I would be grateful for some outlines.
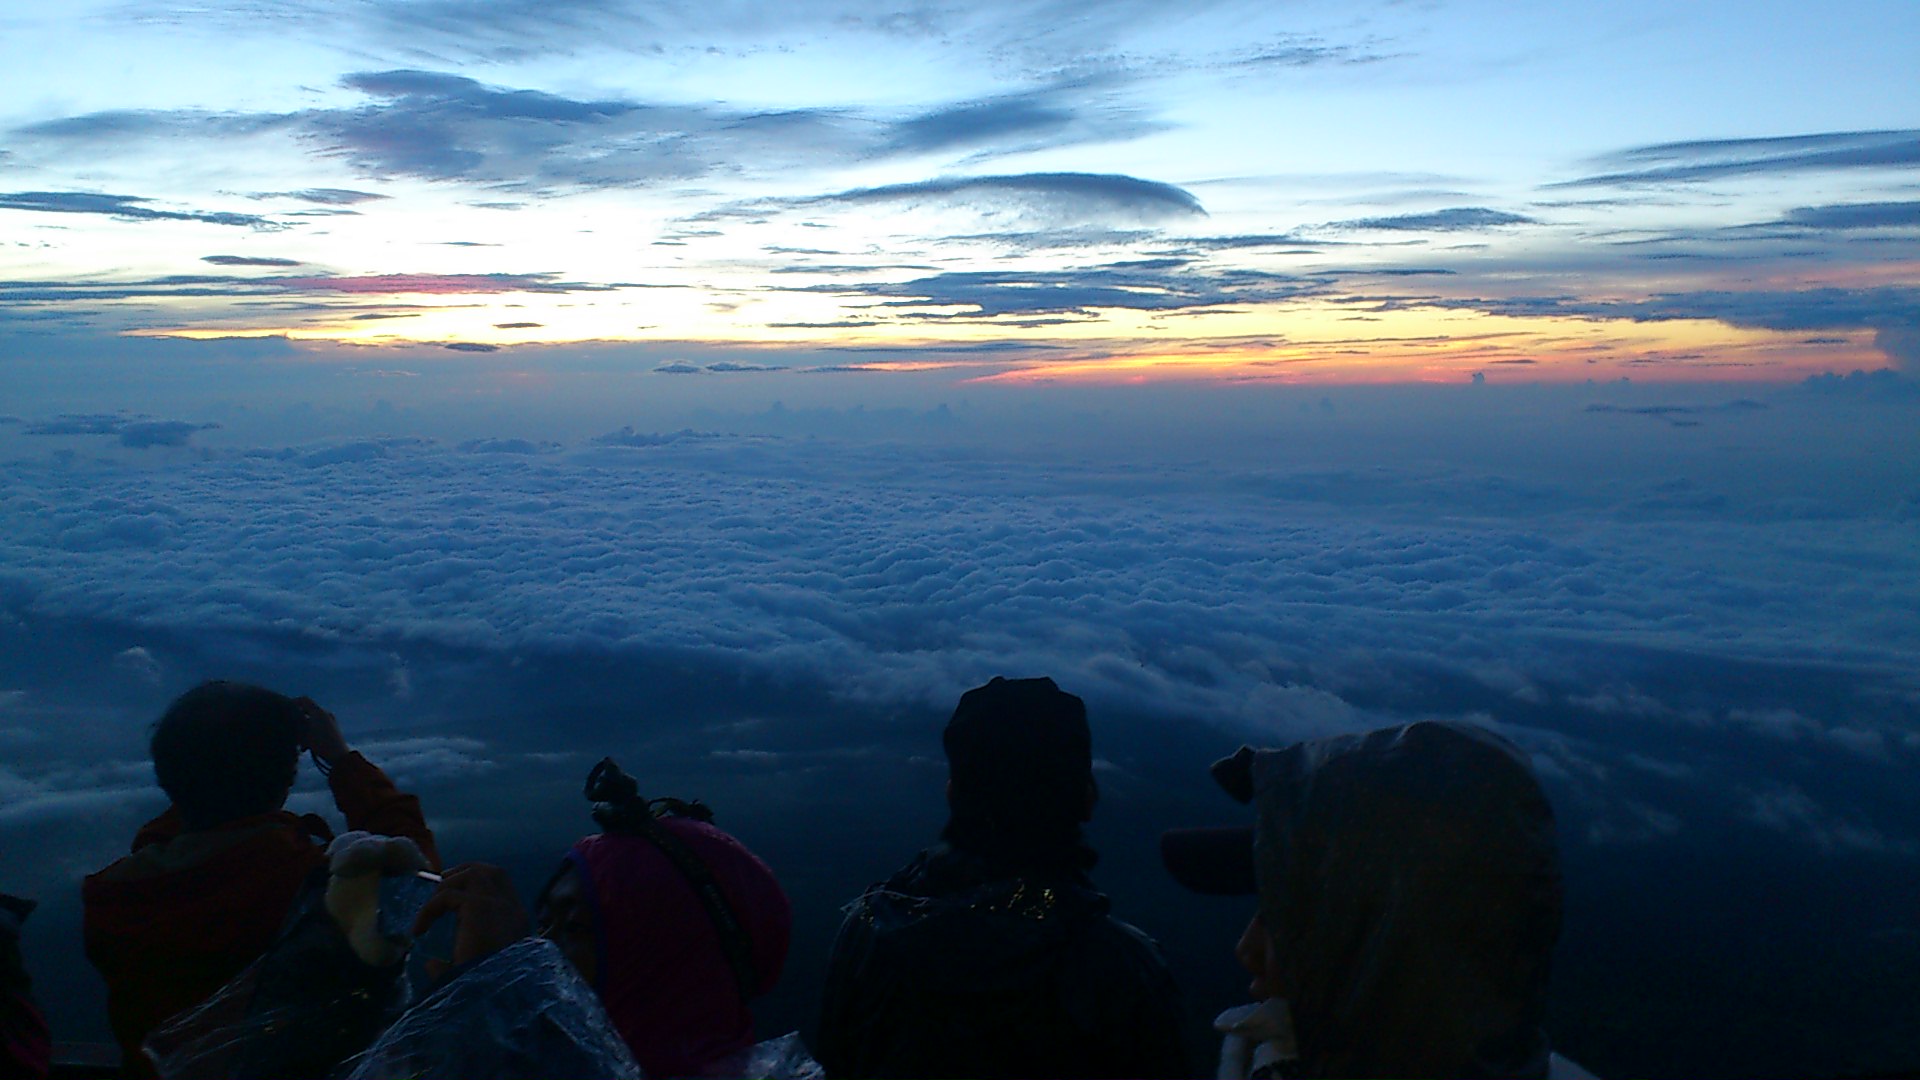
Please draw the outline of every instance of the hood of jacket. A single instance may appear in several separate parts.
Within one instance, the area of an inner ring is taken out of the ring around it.
[[[1425,722],[1253,753],[1251,773],[1257,817],[1254,852],[1261,919],[1272,936],[1307,1075],[1544,1075],[1549,1050],[1542,1025],[1551,955],[1561,924],[1562,895],[1552,810],[1520,751],[1489,731],[1462,725]]]

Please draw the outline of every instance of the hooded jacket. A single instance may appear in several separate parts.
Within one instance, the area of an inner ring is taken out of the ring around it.
[[[850,904],[829,964],[815,1055],[831,1077],[1150,1077],[1186,1075],[1190,1069],[1181,1043],[1179,998],[1160,951],[1150,937],[1108,915],[1108,901],[1080,871],[1025,875],[987,858],[942,843],[920,854],[912,863]]]
[[[129,1076],[153,1075],[140,1043],[158,1023],[207,999],[261,955],[274,938],[308,876],[328,864],[324,844],[333,834],[320,817],[280,811],[239,819],[208,830],[186,832],[179,810],[171,807],[136,833],[132,853],[85,879],[82,890],[86,954],[107,984],[109,1018]],[[384,774],[356,751],[336,762],[328,782],[350,829],[411,838],[435,868],[439,859],[416,797],[399,792]]]
[[[1550,1053],[1543,1026],[1551,954],[1561,923],[1562,893],[1552,810],[1520,751],[1493,733],[1467,726],[1425,722],[1367,733],[1316,740],[1279,750],[1241,751],[1257,814],[1253,854],[1262,922],[1271,934],[1299,1045],[1299,1076],[1545,1076]]]

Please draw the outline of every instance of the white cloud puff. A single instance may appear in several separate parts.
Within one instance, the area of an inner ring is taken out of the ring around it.
[[[20,771],[0,766],[0,825],[10,829],[116,808],[154,797],[151,767],[147,762],[109,761],[80,765],[70,763],[44,769]]]
[[[1920,852],[1920,844],[1903,835],[1890,834],[1870,824],[1834,813],[1820,805],[1804,792],[1790,785],[1776,785],[1750,794],[1750,816],[1753,821],[1763,826],[1803,838],[1826,850],[1844,849],[1859,852],[1910,855]]]

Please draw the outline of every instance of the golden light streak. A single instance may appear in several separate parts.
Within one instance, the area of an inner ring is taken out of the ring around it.
[[[1478,372],[1500,380],[1559,381],[1628,377],[1649,380],[1787,380],[1822,371],[1885,366],[1869,331],[1815,335],[1735,327],[1708,318],[1650,321],[1547,315],[1493,314],[1458,308],[1361,306],[1317,299],[1214,312],[1168,314],[1118,309],[1064,324],[1022,327],[1018,320],[936,321],[875,313],[815,294],[776,293],[753,296],[690,288],[614,294],[407,295],[404,299],[369,296],[350,306],[263,323],[234,312],[134,331],[135,336],[198,339],[278,336],[289,340],[371,346],[441,345],[474,350],[532,345],[689,342],[720,349],[834,348],[871,350],[888,355],[850,358],[842,366],[874,371],[919,372],[950,369],[979,381],[1006,383],[1199,381],[1418,382],[1465,381]],[[1009,341],[1030,341],[1051,350],[953,358],[914,353]]]
[[[1869,332],[1825,336],[1819,346],[1807,344],[1805,334],[1735,328],[1712,320],[1674,320],[1644,323],[1552,317],[1499,316],[1457,311],[1413,311],[1387,313],[1356,336],[1303,341],[1185,342],[1173,348],[1115,342],[1108,349],[1029,361],[977,377],[976,381],[1004,383],[1198,381],[1259,381],[1343,383],[1464,381],[1478,374],[1503,380],[1572,381],[1626,377],[1653,381],[1798,379],[1821,371],[1885,366]]]

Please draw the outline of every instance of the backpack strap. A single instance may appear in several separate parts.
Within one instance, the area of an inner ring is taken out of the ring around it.
[[[650,814],[637,821],[635,832],[653,844],[671,861],[693,889],[716,931],[723,952],[736,980],[743,1002],[752,998],[760,981],[751,954],[751,936],[736,914],[708,865],[679,837],[664,827]]]

